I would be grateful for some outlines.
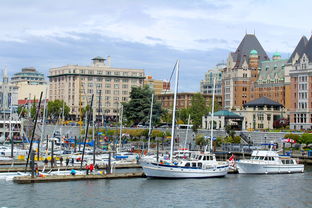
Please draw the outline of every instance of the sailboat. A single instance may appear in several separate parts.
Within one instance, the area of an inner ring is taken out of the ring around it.
[[[227,163],[223,162],[217,162],[214,154],[197,152],[193,153],[190,158],[174,161],[173,158],[173,144],[175,125],[175,121],[176,103],[178,82],[179,70],[179,59],[175,65],[176,74],[175,81],[174,101],[173,105],[172,128],[171,140],[170,159],[169,161],[152,161],[144,160],[140,161],[143,169],[144,174],[148,177],[159,178],[201,178],[220,177],[224,177],[227,173],[229,167]]]

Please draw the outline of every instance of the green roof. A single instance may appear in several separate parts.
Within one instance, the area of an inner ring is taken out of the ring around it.
[[[231,112],[227,110],[220,110],[222,111],[218,111],[214,113],[214,116],[223,116],[227,118],[241,118],[241,116],[232,112]]]
[[[93,60],[105,60],[105,58],[98,56],[92,59]]]
[[[279,52],[275,52],[273,55],[273,57],[281,57],[281,54]]]
[[[257,51],[253,49],[253,50],[250,51],[250,55],[258,55],[258,52]]]

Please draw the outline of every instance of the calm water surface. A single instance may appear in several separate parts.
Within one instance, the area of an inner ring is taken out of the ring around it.
[[[305,174],[265,175],[228,175],[224,178],[208,179],[166,180],[142,178],[88,181],[62,182],[39,184],[31,184],[19,185],[12,182],[0,181],[0,207],[6,207],[10,208],[17,207],[52,207],[64,208],[71,207],[79,208],[96,207],[205,207],[284,207],[312,207],[312,167],[307,167]]]

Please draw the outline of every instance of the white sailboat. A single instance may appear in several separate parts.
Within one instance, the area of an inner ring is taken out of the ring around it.
[[[166,178],[203,178],[218,177],[222,177],[226,175],[228,170],[228,164],[223,162],[217,162],[215,156],[210,153],[202,153],[196,152],[192,154],[190,158],[181,160],[173,161],[173,144],[175,124],[176,98],[178,82],[179,70],[179,61],[176,62],[175,68],[176,72],[175,83],[174,99],[173,110],[171,142],[170,159],[169,161],[162,161],[142,160],[140,162],[142,166],[144,172],[147,177]]]

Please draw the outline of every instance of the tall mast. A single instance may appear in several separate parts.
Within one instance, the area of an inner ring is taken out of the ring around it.
[[[151,104],[150,113],[149,123],[149,127],[148,138],[149,136],[148,141],[148,147],[147,151],[149,152],[150,148],[150,144],[151,130],[152,120],[153,108],[154,94],[152,94]]]
[[[188,122],[187,127],[185,141],[184,148],[188,147],[187,146],[187,143],[188,133],[190,122],[190,113],[188,117]]]
[[[121,148],[121,143],[122,133],[122,129],[123,115],[123,106],[121,103],[120,114],[120,128],[119,143],[118,152],[120,152]]]
[[[10,112],[9,127],[9,137],[11,140],[11,156],[13,159],[14,155],[14,146],[12,134],[12,94],[9,96],[11,96],[10,99]]]
[[[40,140],[40,144],[44,136],[45,132],[45,120],[46,114],[47,108],[46,110],[47,102],[47,94],[48,88],[46,88],[45,95],[44,107],[43,112],[42,127],[41,135]],[[48,145],[47,143],[46,145]]]
[[[175,66],[176,72],[175,84],[174,99],[173,108],[172,123],[171,140],[171,144],[170,157],[170,161],[172,161],[173,157],[173,147],[174,139],[175,125],[175,121],[176,105],[177,90],[178,84],[179,68],[179,61],[178,59]]]
[[[92,94],[91,99],[91,104],[89,110],[88,108],[88,112],[86,112],[87,116],[86,114],[87,119],[86,124],[86,129],[84,141],[83,148],[82,157],[80,167],[80,171],[82,168],[82,167],[84,159],[85,150],[86,142],[88,135],[88,131],[89,123],[91,118],[91,114],[93,105],[93,102],[94,94]]]
[[[214,109],[215,93],[215,89],[216,79],[214,76],[213,83],[213,88],[212,103],[211,118],[211,132],[210,139],[211,137],[210,152],[214,151],[213,150],[213,129],[214,125],[213,121],[214,115]]]

